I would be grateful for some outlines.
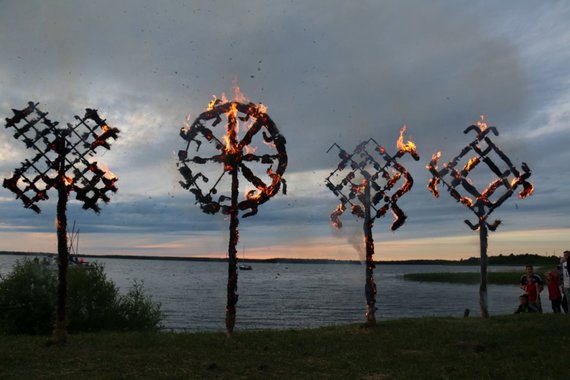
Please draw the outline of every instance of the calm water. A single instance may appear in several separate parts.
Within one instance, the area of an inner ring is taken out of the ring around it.
[[[253,271],[239,271],[238,288],[239,299],[238,303],[236,329],[251,329],[307,327],[363,322],[365,307],[364,292],[364,266],[344,264],[283,264],[253,263]],[[197,330],[223,330],[226,291],[227,263],[112,259],[98,259],[97,262],[104,264],[107,275],[125,292],[135,280],[143,281],[146,292],[151,295],[154,301],[161,303],[165,318],[163,324],[170,329]],[[411,282],[402,280],[403,273],[426,272],[437,272],[478,271],[478,267],[450,266],[412,266],[378,266],[374,274],[378,287],[377,304],[377,320],[407,317],[432,316],[462,316],[466,308],[471,309],[471,315],[479,315],[478,298],[478,285],[457,285]],[[517,286],[491,285],[489,289],[489,307],[491,315],[512,313],[516,308],[520,291]],[[8,273],[19,256],[0,256],[0,275]],[[509,268],[501,267],[490,270],[504,270]],[[545,310],[550,307],[542,302]]]

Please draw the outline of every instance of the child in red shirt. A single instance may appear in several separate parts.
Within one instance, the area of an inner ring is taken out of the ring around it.
[[[560,282],[559,273],[556,271],[552,271],[547,273],[546,280],[549,294],[549,298],[552,304],[552,309],[554,313],[561,313],[561,305],[562,295],[560,289]]]

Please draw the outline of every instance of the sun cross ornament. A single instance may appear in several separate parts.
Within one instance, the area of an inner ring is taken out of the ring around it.
[[[338,155],[341,160],[337,167],[325,180],[327,187],[342,201],[330,216],[333,227],[342,228],[340,217],[348,207],[352,214],[364,220],[363,227],[366,250],[365,293],[367,306],[366,321],[368,325],[375,325],[376,297],[377,291],[373,273],[375,266],[373,258],[374,250],[374,243],[372,235],[373,224],[376,219],[381,217],[391,210],[395,218],[390,229],[395,230],[403,225],[407,217],[397,204],[398,200],[413,187],[413,179],[409,172],[397,161],[407,153],[411,155],[415,160],[419,160],[415,144],[410,141],[403,143],[406,126],[401,129],[397,145],[398,150],[395,155],[391,156],[375,140],[370,139],[359,144],[352,153],[348,153],[335,143],[328,149],[327,154],[334,146],[340,150]]]
[[[533,193],[534,189],[533,185],[527,181],[532,174],[527,164],[523,162],[520,169],[514,166],[509,157],[488,137],[491,133],[496,136],[500,135],[496,127],[487,125],[482,116],[480,121],[475,125],[470,126],[463,132],[466,134],[472,131],[476,133],[476,138],[463,149],[458,156],[438,169],[438,161],[441,156],[441,152],[437,152],[426,167],[433,176],[429,181],[428,188],[436,198],[439,197],[438,185],[443,184],[454,199],[464,205],[476,215],[477,219],[475,223],[465,219],[466,224],[473,230],[479,230],[480,236],[481,275],[480,290],[479,289],[481,315],[485,318],[489,318],[487,288],[487,264],[488,230],[495,231],[502,221],[496,220],[490,223],[488,219],[492,212],[514,194],[518,187],[523,187],[518,194],[519,199],[525,198]],[[474,185],[468,177],[481,163],[485,164],[496,177],[486,188],[481,191]],[[460,162],[469,155],[472,155],[463,166]],[[494,155],[498,160],[492,161]]]
[[[83,203],[82,207],[100,213],[99,201],[109,202],[109,192],[116,192],[115,182],[118,178],[93,159],[99,146],[110,149],[109,139],[117,139],[119,130],[108,126],[105,120],[101,119],[96,110],[87,108],[83,117],[75,116],[76,122],[60,129],[58,122],[47,119],[48,113],[38,109],[38,103],[28,102],[28,106],[20,110],[13,109],[14,116],[6,119],[6,128],[15,130],[14,138],[22,140],[28,149],[32,149],[36,155],[23,161],[20,167],[15,169],[11,177],[4,179],[3,186],[13,192],[23,203],[24,207],[40,213],[38,202],[49,199],[49,189],[56,189],[58,194],[57,213],[58,257],[58,302],[54,337],[59,343],[66,340],[66,316],[65,307],[67,290],[66,277],[68,261],[66,206],[70,192],[75,192],[77,200]]]
[[[204,213],[228,215],[230,220],[230,232],[228,252],[228,275],[226,317],[226,327],[228,335],[232,334],[235,323],[237,296],[237,245],[239,238],[238,226],[239,222],[238,213],[243,213],[242,217],[249,217],[257,214],[259,206],[266,202],[281,190],[286,194],[286,181],[282,178],[287,166],[286,140],[267,113],[267,108],[260,104],[215,99],[209,103],[207,110],[199,115],[191,124],[181,129],[180,135],[186,142],[186,147],[178,152],[178,169],[183,178],[180,183],[183,188],[194,194],[196,201]],[[257,148],[251,146],[254,138],[259,139],[260,135],[270,153],[261,154],[256,152]],[[239,177],[240,173],[250,188],[243,191],[243,198],[239,198]],[[204,156],[195,155],[189,151],[197,152],[201,149],[205,150],[203,144],[210,148],[211,154]],[[220,188],[224,185],[230,186],[229,192],[219,194]],[[226,131],[223,135],[215,129],[221,125]],[[219,175],[215,174],[211,181],[210,175],[221,167]],[[262,166],[265,174],[261,175],[257,172]],[[240,121],[243,125],[240,139]],[[207,168],[208,163],[215,166]]]

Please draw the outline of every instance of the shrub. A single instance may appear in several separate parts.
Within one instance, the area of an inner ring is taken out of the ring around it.
[[[50,332],[52,327],[52,320],[56,299],[57,277],[48,267],[36,259],[30,260],[18,261],[11,272],[0,281],[0,331],[17,334],[25,333],[30,334],[46,334]]]
[[[70,267],[68,271],[68,326],[70,332],[108,330],[150,330],[159,328],[162,315],[159,304],[153,303],[150,297],[144,294],[142,283],[135,282],[126,295],[120,295],[115,284],[107,278],[102,265],[95,264],[89,269],[78,267]],[[57,272],[50,269],[45,261],[27,259],[16,263],[12,272],[0,281],[0,332],[11,334],[49,334],[53,326],[57,284]]]
[[[121,322],[122,322],[121,329],[126,330],[140,329],[145,330],[150,330],[155,329],[160,326],[162,315],[159,304],[154,303],[148,295],[145,295],[142,282],[134,282],[132,287],[125,296],[121,296],[119,300],[119,308],[122,317]]]

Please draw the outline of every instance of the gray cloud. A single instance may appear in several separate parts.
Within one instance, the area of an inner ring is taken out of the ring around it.
[[[302,173],[320,173],[336,166],[337,156],[324,153],[334,140],[349,150],[362,140],[372,136],[393,152],[399,129],[405,122],[422,158],[420,162],[404,161],[416,178],[415,190],[400,202],[410,217],[397,236],[423,236],[453,234],[466,228],[461,221],[471,215],[451,199],[433,200],[425,188],[429,175],[422,166],[439,149],[449,159],[473,138],[461,132],[483,114],[502,132],[496,141],[517,163],[528,162],[538,193],[526,201],[510,200],[497,215],[509,222],[508,228],[568,227],[566,191],[569,99],[566,83],[570,78],[567,71],[570,6],[561,3],[542,5],[525,2],[507,5],[489,1],[466,5],[444,1],[362,2],[191,2],[96,1],[70,2],[0,2],[0,115],[10,116],[10,108],[23,107],[28,99],[38,100],[55,119],[65,122],[86,107],[98,108],[111,124],[123,130],[121,138],[101,159],[120,177],[120,190],[100,216],[70,211],[83,224],[86,231],[144,233],[172,231],[194,233],[225,229],[223,218],[201,215],[191,196],[179,188],[173,152],[184,146],[177,133],[189,113],[195,118],[214,94],[230,93],[234,77],[251,101],[265,103],[288,142],[289,162],[288,175],[297,174],[290,184],[290,194],[263,205],[258,216],[241,224],[245,235],[253,225],[274,225],[276,237],[285,226],[305,225],[308,235],[329,236],[328,215],[336,203],[320,177],[301,177]],[[2,222],[49,232],[53,225],[53,214],[48,208],[41,217],[33,217],[16,202],[0,202]],[[14,141],[8,131],[0,131],[0,173],[7,175],[26,155],[21,143]],[[0,189],[0,197],[13,197],[4,189]]]

